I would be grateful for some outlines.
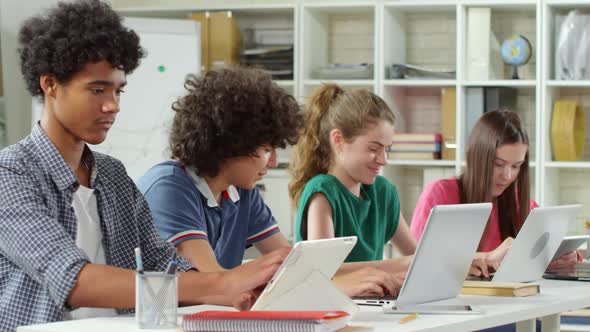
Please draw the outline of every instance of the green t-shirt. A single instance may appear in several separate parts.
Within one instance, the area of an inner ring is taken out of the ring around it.
[[[307,236],[307,212],[309,201],[314,194],[321,193],[327,198],[332,210],[335,237],[352,236],[358,236],[358,242],[345,261],[351,262],[382,260],[383,256],[383,247],[392,237],[396,230],[399,221],[400,209],[400,204],[396,187],[383,177],[378,176],[372,185],[361,185],[361,198],[355,196],[334,176],[327,174],[320,174],[311,179],[306,185],[299,201],[295,233],[297,241],[305,240]]]

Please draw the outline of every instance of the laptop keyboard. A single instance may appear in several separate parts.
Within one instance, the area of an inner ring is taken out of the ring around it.
[[[384,300],[393,301],[397,299],[397,296],[388,295],[380,297],[378,296],[374,296],[374,295],[372,296],[357,296],[353,297],[353,299],[358,300]]]

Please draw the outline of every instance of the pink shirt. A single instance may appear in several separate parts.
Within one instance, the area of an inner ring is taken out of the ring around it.
[[[458,178],[450,178],[434,181],[427,186],[421,194],[418,201],[412,218],[411,227],[411,231],[417,241],[421,237],[430,212],[433,206],[438,205],[461,204],[458,181]],[[483,252],[491,251],[498,247],[502,242],[497,212],[497,207],[494,203],[490,219],[483,234],[478,251]],[[530,204],[530,209],[538,207],[537,203],[531,199]]]

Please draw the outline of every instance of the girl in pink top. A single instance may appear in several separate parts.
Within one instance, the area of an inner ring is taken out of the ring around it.
[[[483,274],[487,276],[489,267],[496,269],[509,248],[512,241],[522,226],[530,211],[539,205],[530,196],[529,155],[528,151],[529,143],[528,136],[522,125],[520,118],[516,113],[508,110],[498,110],[485,113],[478,121],[471,132],[466,149],[466,166],[463,174],[457,178],[443,179],[430,183],[421,194],[415,209],[411,224],[411,231],[416,239],[420,239],[429,214],[434,205],[489,202],[493,202],[493,209],[479,245],[478,252],[472,266],[477,269],[474,274]],[[554,268],[574,264],[577,259],[576,252],[570,252],[551,263],[550,268]],[[520,202],[529,202],[526,209],[520,209]]]

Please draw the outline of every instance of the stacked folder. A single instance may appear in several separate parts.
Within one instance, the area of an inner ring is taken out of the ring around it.
[[[256,47],[243,50],[240,57],[240,61],[243,66],[246,66],[260,68],[272,75],[273,79],[280,80],[293,80],[293,45],[280,45],[276,46],[270,45],[257,45]]]
[[[441,133],[398,133],[394,135],[393,143],[389,151],[388,158],[396,160],[431,160],[440,159],[441,145]]]

